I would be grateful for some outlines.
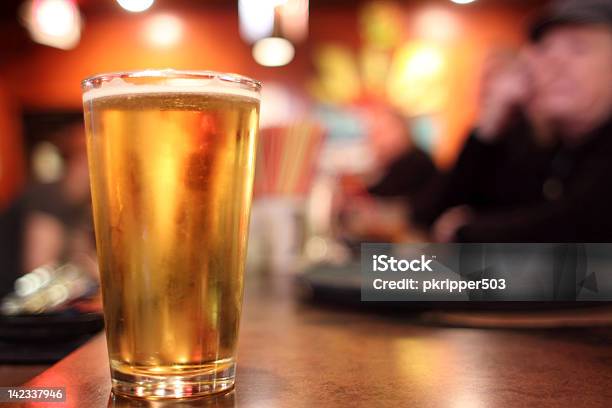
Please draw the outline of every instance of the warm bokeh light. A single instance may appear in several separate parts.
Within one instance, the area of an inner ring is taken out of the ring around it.
[[[260,123],[261,128],[286,125],[288,121],[296,119],[292,115],[295,108],[291,93],[284,87],[280,85],[272,83],[266,83],[266,86],[262,88],[261,94]]]
[[[117,0],[118,4],[124,9],[131,12],[141,12],[146,10],[150,8],[153,4],[155,0]]]
[[[241,37],[246,41],[251,43],[268,36],[272,35],[274,27],[275,11],[275,4],[267,0],[263,1],[253,0],[239,0],[238,4],[239,10],[239,20]]]
[[[169,47],[178,43],[181,39],[183,35],[183,23],[178,17],[166,14],[160,14],[152,17],[147,23],[145,31],[147,40],[154,45],[158,47]]]
[[[272,36],[274,30],[280,28],[282,36],[296,42],[302,41],[306,39],[308,31],[309,0],[239,0],[238,4],[240,32],[241,36],[246,42],[253,43],[263,38]]]
[[[81,17],[78,9],[75,3],[69,0],[38,0],[24,3],[21,10],[22,18],[33,40],[38,43],[62,49],[70,49],[75,47],[78,43],[80,39],[81,25]]]
[[[318,74],[309,84],[309,91],[314,98],[319,101],[328,104],[348,104],[357,99],[361,91],[360,86],[360,70],[350,49],[339,45],[333,44],[317,48],[313,55],[313,62]]]
[[[366,44],[377,49],[386,50],[394,48],[401,42],[402,36],[406,23],[402,17],[402,10],[400,4],[393,2],[368,2],[361,6],[359,20],[361,33]]]
[[[441,53],[437,49],[433,48],[424,48],[414,53],[410,59],[406,61],[405,70],[406,75],[411,75],[415,77],[421,77],[439,72],[443,64],[443,58]]]
[[[305,40],[308,34],[309,8],[309,0],[288,0],[279,10],[281,30],[284,36],[294,42],[300,42]]]
[[[477,0],[450,0],[454,3],[459,4],[467,4],[475,2]]]
[[[435,42],[444,43],[450,42],[460,37],[461,31],[460,21],[457,17],[458,13],[456,9],[437,7],[431,7],[423,10],[415,16],[414,25],[414,31],[421,39]]]
[[[37,181],[44,183],[51,183],[58,182],[64,174],[64,161],[58,148],[54,144],[47,142],[42,142],[37,145],[33,149],[31,162],[33,174]]]
[[[440,111],[445,106],[448,96],[448,91],[446,87],[446,63],[444,54],[442,50],[427,43],[419,43],[415,42],[399,49],[390,68],[387,84],[387,90],[390,100],[405,113],[413,116],[426,114]]]
[[[292,61],[295,53],[294,46],[286,39],[278,37],[270,37],[259,40],[254,44],[252,53],[255,61],[264,66],[273,67],[283,66]]]
[[[62,0],[48,0],[46,1],[34,2],[34,15],[35,21],[42,33],[52,36],[64,36],[69,35],[71,28],[76,22],[76,14],[74,5],[70,1]]]

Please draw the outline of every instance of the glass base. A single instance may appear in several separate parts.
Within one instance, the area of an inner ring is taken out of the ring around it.
[[[112,388],[113,393],[122,396],[155,400],[162,399],[171,399],[194,398],[227,392],[233,389],[235,378],[235,362],[215,365],[211,368],[200,370],[162,375],[138,372],[127,373],[111,368]]]

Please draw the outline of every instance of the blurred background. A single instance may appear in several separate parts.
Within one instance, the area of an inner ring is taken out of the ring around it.
[[[551,203],[563,197],[566,179],[581,165],[582,155],[566,168],[553,148],[550,154],[510,148],[503,161],[465,172],[456,165],[473,128],[482,122],[483,85],[493,89],[490,76],[511,77],[528,40],[528,25],[547,2],[535,0],[135,0],[7,0],[0,2],[0,291],[3,315],[32,315],[77,309],[81,315],[100,310],[83,127],[80,81],[96,73],[163,68],[236,72],[262,81],[261,127],[247,269],[251,275],[298,274],[315,269],[326,274],[328,265],[338,268],[356,264],[361,242],[495,241],[496,234],[460,235],[455,232],[473,218],[466,208],[451,208],[462,203],[500,208],[543,200]],[[477,190],[475,201],[451,200],[444,208],[432,199],[449,177],[466,181],[501,167],[500,179],[487,179],[487,202]],[[58,350],[0,348],[0,360],[54,361],[77,343]],[[499,235],[505,242],[551,242],[536,224],[533,235]],[[83,334],[102,329],[100,315],[77,322]],[[4,337],[19,338],[21,329],[12,321],[2,320]],[[581,235],[560,235],[560,242],[588,241]],[[591,179],[610,173],[598,168]],[[520,79],[514,79],[509,91],[519,88]],[[593,237],[598,243],[608,236],[600,234]],[[499,192],[508,184],[508,197]]]
[[[2,293],[6,293],[15,275],[66,256],[65,252],[88,252],[82,236],[90,237],[86,167],[81,119],[80,80],[95,73],[150,68],[205,69],[240,73],[261,80],[264,85],[261,119],[262,130],[253,214],[251,263],[266,267],[274,263],[280,270],[292,267],[297,253],[306,253],[315,260],[336,249],[336,258],[346,251],[327,242],[330,235],[379,237],[384,240],[422,239],[419,231],[406,229],[401,207],[384,208],[385,217],[367,218],[377,210],[376,203],[362,199],[356,208],[345,208],[346,196],[355,196],[402,152],[416,148],[419,157],[406,163],[415,173],[409,186],[380,186],[383,194],[403,189],[413,193],[428,185],[427,179],[453,164],[475,118],[482,65],[492,49],[516,51],[526,38],[521,28],[543,2],[507,0],[454,1],[446,0],[416,1],[199,0],[125,0],[119,1],[65,0],[5,1],[0,6],[0,206],[3,213],[3,256]],[[275,248],[267,260],[258,258],[270,244]]]

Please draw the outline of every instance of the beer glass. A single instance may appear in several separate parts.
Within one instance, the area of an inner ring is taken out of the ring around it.
[[[85,123],[97,248],[113,391],[117,394],[147,398],[179,398],[216,393],[231,389],[234,383],[237,341],[243,292],[243,277],[254,171],[255,147],[258,127],[260,83],[242,76],[205,71],[162,70],[103,74],[82,81]]]

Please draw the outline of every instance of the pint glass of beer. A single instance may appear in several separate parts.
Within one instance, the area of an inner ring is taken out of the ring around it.
[[[118,394],[147,398],[181,398],[223,392],[234,387],[236,349],[243,292],[243,280],[258,124],[260,83],[242,76],[212,72],[162,70],[105,74],[83,80],[83,100],[97,248],[113,391]]]

